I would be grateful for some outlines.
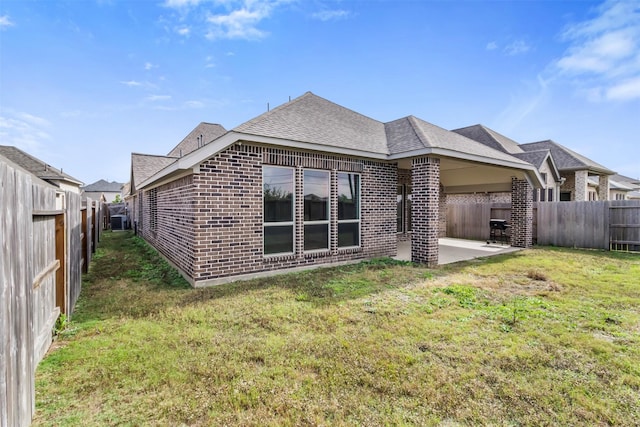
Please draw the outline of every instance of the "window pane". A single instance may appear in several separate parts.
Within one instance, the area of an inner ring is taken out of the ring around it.
[[[293,169],[272,167],[264,166],[263,172],[264,222],[288,222],[293,221],[293,204],[294,176]]]
[[[338,223],[338,246],[341,247],[359,246],[360,243],[359,238],[359,223]]]
[[[304,170],[304,221],[321,221],[328,220],[329,216],[329,199],[330,187],[329,183],[330,175],[328,171],[324,171]]]
[[[315,224],[311,225],[304,225],[304,250],[328,249],[329,245],[329,229],[328,224]]]
[[[291,253],[293,252],[293,225],[288,225],[286,226],[268,226],[264,227],[264,254]]]
[[[359,219],[359,175],[347,173],[338,173],[338,220],[355,219]]]

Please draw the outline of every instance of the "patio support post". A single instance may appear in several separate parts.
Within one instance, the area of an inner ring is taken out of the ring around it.
[[[533,191],[532,187],[527,180],[521,180],[514,177],[512,179],[511,226],[511,245],[515,247],[530,248],[533,243]]]
[[[573,201],[588,201],[588,172],[585,170],[579,170],[575,171],[574,192],[574,197]]]
[[[610,199],[609,194],[610,194],[609,187],[610,187],[609,182],[609,176],[607,175],[601,175],[599,176],[598,199],[600,201],[607,201]]]
[[[440,196],[440,162],[438,158],[420,157],[412,160],[412,183],[413,187],[412,198],[412,215],[411,258],[413,262],[426,264],[432,268],[438,265],[438,247]]]

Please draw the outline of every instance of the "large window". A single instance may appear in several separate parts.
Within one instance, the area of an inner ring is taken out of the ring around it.
[[[263,207],[264,255],[294,253],[294,168],[263,166]]]
[[[305,251],[314,250],[329,249],[329,226],[330,174],[328,171],[310,170],[304,170],[304,177],[304,249]]]
[[[349,173],[337,173],[338,201],[338,247],[352,247],[360,245],[360,175]]]

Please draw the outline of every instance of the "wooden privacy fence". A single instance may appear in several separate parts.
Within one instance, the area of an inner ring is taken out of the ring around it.
[[[640,201],[604,201],[602,202],[537,202],[533,204],[533,240],[535,244],[568,247],[614,250],[640,251]],[[510,220],[511,208],[509,204],[487,203],[483,204],[452,204],[447,206],[447,237],[477,240],[488,240],[490,231],[489,220],[493,218]]]
[[[94,210],[100,211],[101,206],[95,206],[88,200],[84,209],[79,194],[61,191],[15,165],[0,158],[0,234],[2,245],[0,264],[0,427],[30,425],[35,408],[35,369],[47,351],[52,341],[52,332],[59,315],[63,313],[70,317],[80,292],[83,265],[88,265],[94,240],[99,238],[99,228],[82,228],[82,211],[89,213],[87,224],[92,224],[91,219]],[[87,251],[83,251],[82,240],[83,234],[86,238]]]

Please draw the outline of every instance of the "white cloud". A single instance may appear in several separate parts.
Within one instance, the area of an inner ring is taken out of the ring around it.
[[[196,6],[201,3],[201,0],[166,0],[164,4],[164,6],[171,8],[182,8],[187,7]]]
[[[623,100],[640,99],[640,76],[621,82],[612,86],[607,90],[606,94],[606,98],[612,100]]]
[[[224,15],[211,15],[207,17],[207,21],[211,26],[206,36],[210,40],[222,38],[254,40],[265,37],[267,33],[257,28],[257,24],[270,15],[271,7],[268,3],[264,4],[258,4],[259,8],[251,9],[245,7],[235,10],[228,14]]]
[[[498,44],[494,41],[490,41],[492,42],[487,43],[486,48],[486,50],[490,50],[488,51],[494,50],[498,48]]]
[[[570,76],[578,88],[578,92],[591,101],[615,100],[620,101],[640,99],[639,83],[640,79],[640,2],[609,0],[595,10],[597,15],[592,19],[568,26],[561,36],[569,45],[563,56],[554,62],[554,67],[559,76]]]
[[[145,100],[153,102],[170,100],[172,97],[169,95],[152,95],[145,98]]]
[[[16,25],[9,19],[11,18],[7,15],[4,15],[0,16],[0,29],[4,29]]]
[[[19,148],[36,156],[44,151],[45,142],[51,139],[48,129],[51,125],[49,121],[43,118],[24,112],[17,112],[10,110],[6,110],[0,116],[0,139],[4,145],[11,145]]]
[[[144,69],[148,71],[154,68],[156,68],[159,66],[152,64],[154,63],[149,62],[145,62],[144,67]]]
[[[132,87],[138,87],[142,86],[142,83],[137,81],[131,80],[129,81],[121,81],[120,83],[127,86]]]
[[[334,20],[344,19],[350,16],[350,12],[343,10],[324,10],[326,11],[317,12],[311,15],[314,18],[324,22]]]
[[[190,28],[185,26],[186,27],[181,27],[176,29],[176,33],[182,36],[184,36],[186,37],[190,35],[191,30]]]
[[[194,100],[190,100],[192,101],[187,101],[183,104],[184,108],[193,109],[203,108],[205,105],[203,102]]]
[[[529,44],[522,40],[516,40],[505,46],[504,51],[507,55],[512,56],[528,52],[532,48]]]

